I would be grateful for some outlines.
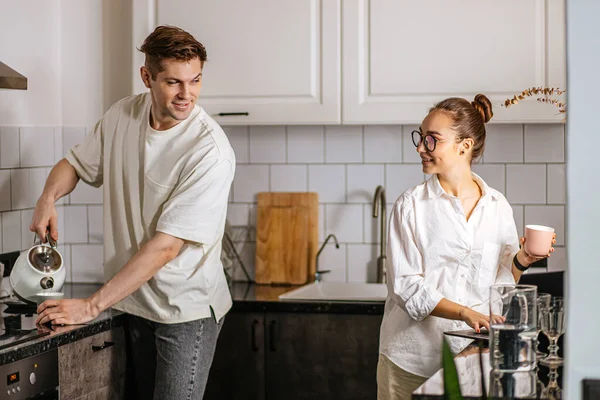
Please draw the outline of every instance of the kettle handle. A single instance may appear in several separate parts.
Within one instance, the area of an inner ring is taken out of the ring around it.
[[[56,249],[57,245],[58,242],[53,240],[50,235],[48,231],[46,234],[46,240],[50,247]],[[36,244],[38,240],[38,235],[36,231],[34,234],[34,242],[33,240],[34,245]],[[39,244],[42,244],[41,238],[40,237]]]

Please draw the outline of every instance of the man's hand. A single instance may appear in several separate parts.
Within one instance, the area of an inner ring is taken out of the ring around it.
[[[93,308],[89,299],[65,299],[63,300],[48,300],[39,305],[37,310],[38,316],[36,320],[36,324],[42,324],[50,322],[55,325],[66,324],[70,325],[75,324],[83,324],[93,320],[98,316],[98,312]]]
[[[58,241],[58,216],[54,201],[43,196],[38,201],[34,212],[31,224],[29,228],[32,231],[38,234],[42,243],[46,241],[46,235],[49,230],[50,232],[50,236],[54,241]]]

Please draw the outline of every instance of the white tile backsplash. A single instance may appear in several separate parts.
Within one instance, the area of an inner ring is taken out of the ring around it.
[[[234,198],[234,202],[256,202],[256,195],[258,192],[269,191],[269,165],[237,165],[233,184]]]
[[[63,127],[62,132],[62,146],[63,144],[62,156],[64,157],[71,148],[78,144],[82,142],[86,134],[86,127]]]
[[[348,273],[347,282],[364,282],[375,283],[377,280],[377,259],[379,255],[379,247],[374,245],[364,244],[348,244]]]
[[[325,129],[325,151],[326,163],[363,163],[363,134],[361,126],[327,126]]]
[[[543,205],[541,206],[525,206],[524,219],[525,225],[543,225],[551,227],[555,229],[556,237],[556,246],[564,246],[565,242],[565,207],[561,205]]]
[[[506,183],[505,164],[476,164],[472,166],[472,170],[482,178],[486,183],[490,187],[497,190],[505,195],[506,193],[505,186],[506,188]]]
[[[250,160],[251,163],[286,163],[286,132],[284,126],[252,126],[250,130],[249,138]]]
[[[32,167],[51,166],[55,164],[54,127],[22,127],[20,130],[20,167]]]
[[[400,165],[388,164],[386,167],[386,196],[388,202],[394,202],[406,190],[420,184],[424,181],[424,176],[421,165]]]
[[[271,191],[280,192],[302,192],[307,191],[307,165],[280,165],[274,164],[270,166],[270,185]]]
[[[223,127],[236,153],[237,167],[228,210],[228,221],[232,224],[237,248],[250,274],[254,278],[256,203],[256,193],[263,191],[316,191],[319,196],[319,246],[328,234],[335,233],[340,242],[340,250],[330,243],[319,257],[322,268],[334,271],[324,276],[323,280],[373,282],[376,278],[376,261],[379,249],[379,219],[372,218],[372,200],[376,185],[385,183],[388,221],[394,201],[403,191],[424,181],[419,158],[409,134],[417,125],[391,126],[245,126]],[[482,164],[475,164],[473,170],[482,176],[490,186],[505,194],[511,203],[518,232],[522,237],[524,223],[535,222],[555,226],[559,240],[549,261],[549,270],[566,269],[565,226],[565,201],[564,125],[547,125],[488,125],[488,138]],[[33,235],[29,230],[33,208],[41,192],[50,168],[65,155],[68,149],[82,141],[87,130],[83,127],[34,127],[30,128],[0,127],[0,246],[3,252],[19,250],[32,245]],[[59,248],[65,259],[69,282],[103,282],[102,253],[103,230],[102,215],[102,190],[80,183],[74,192],[65,198],[57,208],[59,216]],[[48,155],[39,153],[42,159],[28,156],[42,148],[51,149]],[[19,168],[21,152],[26,165],[44,165],[43,169],[34,167]],[[235,278],[245,279],[239,267]]]
[[[384,165],[374,164],[375,165],[364,164],[362,165],[347,165],[347,177],[348,181],[347,186],[347,202],[352,203],[359,203],[372,202],[375,190],[378,185],[384,185]]]
[[[325,163],[325,151],[324,126],[289,126],[287,129],[287,163]]]
[[[11,211],[11,174],[10,170],[0,170],[0,211]]]
[[[308,165],[308,190],[319,194],[319,202],[324,203],[342,203],[346,201],[346,171],[344,165]]]
[[[103,204],[103,187],[97,188],[89,185],[80,180],[76,187],[70,195],[70,204]]]
[[[566,204],[566,185],[565,164],[547,164],[547,204]]]
[[[71,206],[64,206],[65,224],[65,242],[70,243],[88,243],[88,223],[87,206]]]
[[[509,202],[519,204],[546,204],[546,184],[547,180],[546,173],[546,164],[530,164],[512,165],[510,164],[506,166],[507,182],[507,187],[506,196]]]
[[[550,162],[563,163],[565,160],[565,146],[564,124],[538,124],[536,125],[525,125],[525,163],[532,162],[536,163],[543,162]]]
[[[491,124],[486,127],[486,139],[483,160],[484,163],[523,163],[523,125],[517,124]]]
[[[87,209],[88,233],[88,239],[89,243],[102,243],[104,238],[103,231],[103,208],[100,204],[99,206],[88,206]]]
[[[21,216],[19,211],[2,212],[2,228],[3,252],[19,251],[23,250],[21,242],[22,237],[21,232]]]
[[[78,283],[104,283],[103,253],[103,244],[72,244],[71,249],[72,281]]]
[[[323,271],[328,270],[331,271],[322,275],[322,280],[332,282],[346,282],[347,279],[346,274],[347,257],[346,250],[346,245],[340,244],[339,248],[337,248],[330,240],[321,253],[318,260],[318,270]]]
[[[366,126],[364,129],[364,139],[365,163],[402,163],[402,125],[383,125],[381,126]]]
[[[227,136],[234,151],[236,159],[237,164],[245,163],[249,162],[249,150],[248,127],[246,126],[227,126],[223,128]]]
[[[363,206],[359,204],[328,204],[326,207],[326,217],[325,226],[328,233],[334,233],[340,242],[351,243],[362,243],[363,237]]]
[[[19,127],[0,127],[0,168],[19,168],[20,143],[19,132]]]

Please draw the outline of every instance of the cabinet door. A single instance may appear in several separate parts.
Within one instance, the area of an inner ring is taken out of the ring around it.
[[[225,400],[250,400],[254,399],[265,400],[264,385],[265,362],[264,345],[264,315],[260,313],[242,313],[230,312],[226,317],[218,339],[217,346],[210,372],[204,399]]]
[[[319,314],[308,314],[274,313],[267,314],[266,375],[267,398],[292,400],[301,399],[346,399],[376,399],[376,372],[378,356],[379,333],[382,315]]]
[[[134,3],[134,45],[139,47],[148,33],[158,25],[168,24],[178,26],[193,34],[206,47],[208,59],[203,72],[203,87],[198,102],[220,123],[227,125],[240,124],[299,124],[340,123],[340,0],[261,0],[248,2],[235,0],[157,0],[149,1],[139,0]],[[146,91],[139,77],[139,66],[143,64],[143,55],[137,51],[133,56],[135,93]],[[248,115],[226,116],[219,117],[219,113],[248,113]]]
[[[494,1],[464,0],[457,2],[430,0],[419,2],[407,0],[346,0],[343,9],[343,105],[342,119],[344,123],[420,123],[432,105],[446,97],[459,96],[471,99],[478,93],[485,93],[493,103],[495,115],[491,122],[560,122],[564,116],[551,105],[539,103],[533,98],[508,109],[500,106],[505,99],[529,87],[538,86],[564,87],[566,82],[565,27],[564,0],[516,0]]]
[[[112,330],[103,332],[66,345],[59,348],[59,373],[60,395],[61,400],[90,399],[99,400],[103,399],[110,400],[125,399],[125,376],[126,358],[124,329],[120,327]]]

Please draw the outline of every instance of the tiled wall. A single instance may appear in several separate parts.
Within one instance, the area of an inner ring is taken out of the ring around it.
[[[41,193],[48,175],[53,165],[63,157],[71,146],[81,141],[86,132],[85,128],[38,127],[0,127],[0,249],[3,253],[13,251],[26,249],[32,246],[34,235],[29,229],[35,205]],[[67,268],[67,280],[77,282],[101,282],[103,278],[102,262],[103,258],[102,246],[103,238],[102,211],[102,189],[97,189],[80,183],[77,188],[69,195],[60,200],[57,207],[59,223],[59,251],[63,254]]]
[[[415,126],[281,126],[257,127],[225,127],[235,151],[238,164],[227,218],[233,226],[238,249],[249,271],[253,276],[255,249],[254,236],[256,193],[263,191],[316,191],[319,195],[319,240],[334,232],[341,243],[340,250],[329,244],[321,255],[319,262],[323,269],[331,269],[325,280],[371,282],[375,280],[379,238],[377,221],[371,217],[372,198],[377,185],[384,185],[387,193],[388,216],[394,201],[403,191],[423,181],[420,162],[409,135]],[[489,125],[484,159],[474,169],[493,187],[505,194],[512,205],[520,235],[525,223],[547,224],[556,228],[558,240],[555,254],[550,258],[549,269],[556,270],[566,268],[565,229],[565,138],[563,125]],[[0,250],[4,252],[25,249],[32,245],[33,235],[29,230],[32,213],[51,167],[60,160],[71,146],[81,141],[85,134],[86,128],[26,127],[0,127]],[[60,251],[64,254],[70,280],[77,282],[99,282],[103,281],[102,264],[102,191],[80,183],[75,191],[59,202]],[[238,268],[237,278],[243,277]]]
[[[402,192],[424,180],[419,157],[409,135],[416,126],[307,126],[225,127],[236,154],[238,164],[230,202],[228,217],[231,224],[238,227],[250,227],[249,231],[241,228],[234,231],[238,248],[251,275],[254,269],[255,245],[252,229],[256,219],[256,193],[263,191],[316,191],[319,195],[320,242],[330,233],[334,233],[342,244],[338,250],[330,243],[321,255],[319,263],[322,268],[332,270],[323,280],[358,282],[374,282],[376,278],[376,260],[378,255],[379,229],[376,220],[372,218],[372,200],[376,186],[381,184],[387,189],[388,217],[393,203]],[[491,186],[505,194],[512,205],[519,234],[523,234],[524,225],[533,223],[550,225],[557,229],[557,248],[549,261],[549,270],[566,269],[565,228],[565,141],[564,125],[493,125],[488,126],[486,149],[482,162],[474,166],[474,170]],[[238,268],[237,279],[243,277]]]

